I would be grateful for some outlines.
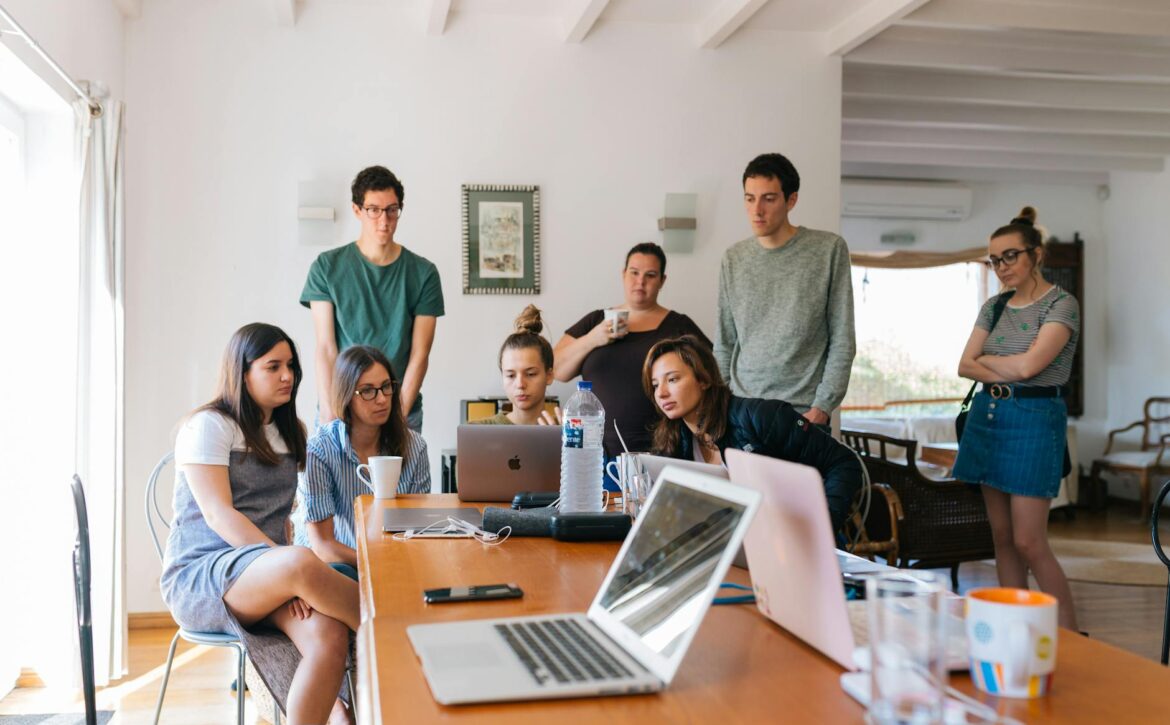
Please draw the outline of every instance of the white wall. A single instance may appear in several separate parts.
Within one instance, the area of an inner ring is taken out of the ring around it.
[[[665,192],[698,192],[698,241],[693,254],[671,256],[662,302],[689,314],[713,333],[718,258],[727,245],[750,234],[741,206],[740,173],[752,155],[773,149],[788,152],[805,177],[796,221],[835,230],[839,211],[840,63],[820,55],[817,36],[741,34],[716,51],[696,50],[690,28],[599,25],[581,45],[563,45],[555,22],[455,14],[444,36],[427,37],[419,19],[376,4],[306,4],[294,29],[276,27],[265,3],[156,1],[129,28],[127,46],[128,130],[128,502],[138,501],[150,466],[171,444],[175,422],[187,411],[210,397],[222,348],[235,327],[260,319],[284,326],[310,357],[313,339],[308,312],[296,304],[309,264],[322,248],[298,246],[295,222],[297,182],[312,179],[334,182],[343,197],[354,172],[371,163],[388,164],[406,183],[406,211],[399,225],[399,241],[438,264],[448,313],[440,322],[426,385],[425,427],[436,480],[438,451],[453,446],[459,398],[500,391],[495,353],[515,314],[529,301],[543,307],[553,339],[588,310],[621,302],[619,274],[626,248],[655,236]],[[468,297],[460,294],[460,183],[533,183],[542,187],[543,293],[537,297]],[[130,611],[162,610],[156,590],[157,565],[135,506],[128,511]],[[298,399],[302,417],[311,421],[316,398],[310,373]]]
[[[1085,240],[1085,293],[1081,301],[1083,310],[1082,346],[1085,366],[1085,414],[1073,422],[1077,429],[1079,458],[1086,468],[1102,449],[1111,379],[1116,375],[1107,359],[1106,316],[1113,281],[1107,272],[1115,235],[1106,229],[1103,219],[1103,205],[1096,185],[1084,184],[1059,185],[1042,183],[969,181],[964,183],[973,190],[972,214],[966,219],[958,222],[856,218],[842,218],[840,231],[854,251],[905,249],[925,251],[950,251],[985,245],[991,232],[1010,221],[1025,204],[1037,208],[1039,222],[1061,241],[1071,241],[1075,231]],[[880,244],[881,233],[908,231],[916,235],[915,244],[906,247]],[[1113,189],[1115,200],[1129,191]],[[956,365],[961,350],[955,350]]]
[[[1104,205],[1104,223],[1109,242],[1109,253],[1105,261],[1109,293],[1104,342],[1109,372],[1106,391],[1108,396],[1107,428],[1118,428],[1140,418],[1143,401],[1152,395],[1170,395],[1170,231],[1170,170],[1159,173],[1114,172],[1110,178],[1111,198]],[[1110,494],[1137,497],[1136,481],[1126,481],[1117,485],[1111,482]],[[1153,484],[1152,496],[1161,484],[1159,480]],[[1103,436],[1097,450],[1104,444]]]

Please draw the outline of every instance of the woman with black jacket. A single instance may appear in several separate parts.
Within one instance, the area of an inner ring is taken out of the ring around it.
[[[823,479],[833,531],[838,531],[846,519],[854,497],[863,482],[861,464],[850,450],[816,427],[785,401],[734,397],[720,375],[712,352],[690,335],[659,342],[650,349],[643,367],[643,389],[656,405],[660,417],[653,428],[652,452],[658,455],[724,465],[723,450],[733,448],[816,467]]]

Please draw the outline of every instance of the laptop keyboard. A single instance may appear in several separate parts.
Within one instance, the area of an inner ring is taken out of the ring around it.
[[[564,684],[581,682],[632,679],[634,675],[598,643],[594,636],[573,619],[556,619],[496,624],[495,628],[519,658],[539,685]]]

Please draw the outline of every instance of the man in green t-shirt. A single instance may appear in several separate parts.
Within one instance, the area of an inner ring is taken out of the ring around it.
[[[411,428],[420,433],[423,419],[421,387],[426,374],[438,316],[445,314],[439,273],[432,262],[410,251],[394,239],[404,200],[404,186],[392,172],[379,165],[363,169],[355,178],[351,187],[353,213],[362,225],[359,240],[320,254],[312,265],[299,302],[311,310],[314,326],[319,423],[338,417],[328,404],[334,364],[339,351],[356,344],[373,345],[384,352],[394,367],[390,374],[399,382],[402,407]]]

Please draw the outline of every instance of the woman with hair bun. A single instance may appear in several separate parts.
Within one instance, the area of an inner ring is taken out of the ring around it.
[[[1047,527],[1050,500],[1058,494],[1066,445],[1067,412],[1065,399],[1080,327],[1078,302],[1070,293],[1044,279],[1041,271],[1045,255],[1043,230],[1035,224],[1036,210],[1027,205],[1010,223],[992,233],[989,244],[990,265],[1007,291],[987,301],[980,312],[959,364],[959,375],[983,384],[972,400],[954,469],[955,478],[981,485],[994,539],[999,585],[1027,589],[1029,570],[1035,577],[1041,590],[1059,599],[1059,625],[1076,630],[1075,611],[1067,579],[1048,542]],[[1003,309],[993,326],[997,304]]]
[[[502,412],[488,418],[472,422],[481,424],[560,425],[557,416],[545,409],[546,388],[552,383],[554,362],[553,350],[548,340],[540,334],[544,327],[540,310],[530,303],[515,320],[513,332],[506,338],[499,351],[498,362],[506,395],[513,406],[510,412]]]

